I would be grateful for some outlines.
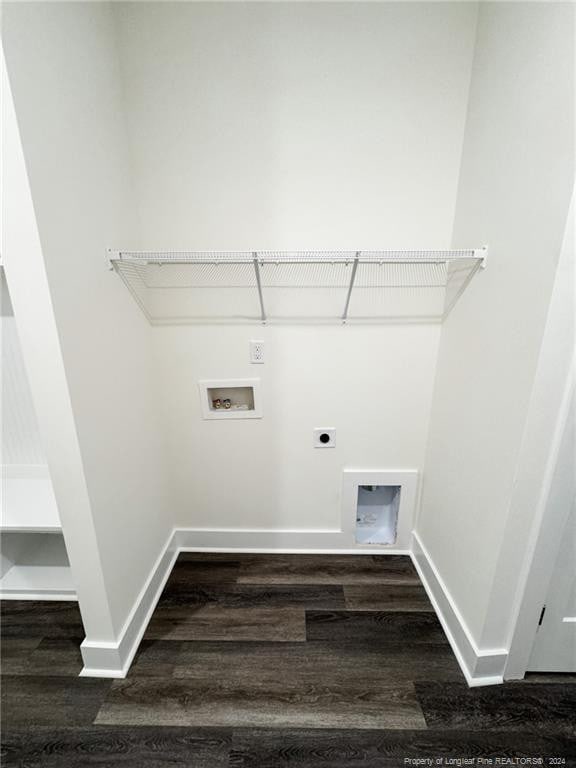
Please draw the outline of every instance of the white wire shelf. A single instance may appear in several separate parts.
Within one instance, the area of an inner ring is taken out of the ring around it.
[[[485,264],[486,248],[464,250],[362,251],[339,252],[317,251],[192,252],[128,251],[107,251],[110,267],[118,273],[150,322],[155,325],[172,324],[233,322],[317,322],[372,323],[396,321],[440,321],[446,317],[478,269]]]

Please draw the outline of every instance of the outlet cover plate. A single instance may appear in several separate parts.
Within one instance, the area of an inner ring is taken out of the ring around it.
[[[264,340],[250,340],[250,362],[253,364],[264,364],[265,351],[264,348]]]

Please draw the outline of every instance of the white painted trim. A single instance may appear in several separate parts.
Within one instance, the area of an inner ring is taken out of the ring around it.
[[[23,601],[27,600],[36,601],[68,601],[79,602],[75,592],[64,592],[60,593],[56,591],[46,592],[9,592],[0,590],[0,600],[14,600]]]
[[[468,684],[470,687],[500,684],[503,682],[503,675],[508,653],[507,649],[479,649],[465,621],[430,556],[416,532],[413,532],[411,557],[457,659]]]
[[[184,552],[231,553],[236,552],[240,554],[326,554],[355,555],[359,554],[368,555],[379,555],[383,556],[392,555],[412,556],[409,550],[396,550],[375,551],[372,549],[361,548],[353,549],[342,549],[338,548],[330,549],[322,549],[263,547],[245,547],[241,548],[219,547],[211,547],[185,546],[179,551]]]
[[[90,677],[125,677],[129,668],[179,553],[175,546],[176,532],[172,531],[161,553],[151,571],[121,631],[117,642],[106,642],[90,641],[88,637],[80,644],[84,665],[80,675]]]
[[[302,528],[298,529],[286,528],[264,528],[210,527],[198,527],[196,528],[175,528],[176,532],[182,531],[186,532],[193,531],[196,533],[227,534],[283,534],[295,535],[318,534],[341,534],[341,528]]]
[[[130,665],[128,663],[126,669],[113,669],[115,668],[108,669],[101,667],[90,667],[84,666],[78,676],[85,677],[104,678],[121,679],[125,678],[127,674]],[[83,656],[84,658],[84,651]]]
[[[249,553],[273,553],[284,554],[297,553],[320,554],[397,554],[410,555],[409,547],[382,545],[355,545],[353,537],[348,531],[328,529],[233,529],[179,528],[175,530],[175,545],[181,551],[233,551]]]

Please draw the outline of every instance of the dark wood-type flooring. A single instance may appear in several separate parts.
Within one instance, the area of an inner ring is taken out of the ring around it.
[[[79,645],[84,635],[76,603],[6,601],[2,607],[2,766],[61,768],[103,767],[278,768],[285,766],[336,768],[404,766],[407,758],[445,758],[445,765],[458,758],[517,757],[562,758],[558,765],[576,765],[576,685],[573,677],[538,677],[494,687],[469,689],[409,558],[394,556],[239,555],[185,554],[179,557],[126,680],[81,679]]]

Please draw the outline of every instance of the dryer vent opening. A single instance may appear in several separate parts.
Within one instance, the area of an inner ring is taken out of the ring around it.
[[[359,485],[358,489],[356,513],[356,544],[392,544],[396,543],[398,515],[400,505],[401,485]]]

